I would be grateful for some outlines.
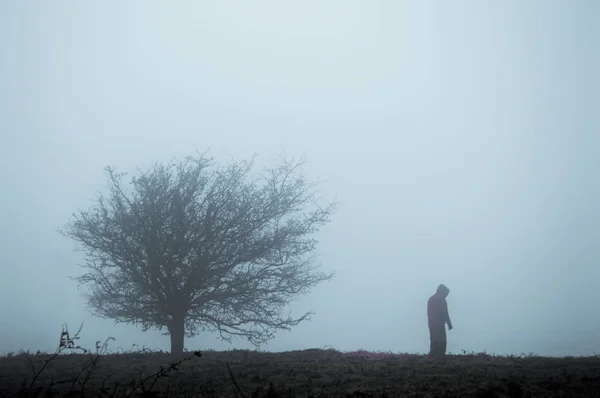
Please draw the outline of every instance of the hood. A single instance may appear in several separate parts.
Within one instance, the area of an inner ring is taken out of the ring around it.
[[[438,294],[444,297],[447,297],[450,291],[444,284],[440,284],[437,289],[437,294]]]

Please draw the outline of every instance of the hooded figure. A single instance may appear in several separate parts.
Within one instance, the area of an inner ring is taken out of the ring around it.
[[[445,285],[440,284],[436,292],[428,301],[427,309],[428,317],[428,323],[430,334],[430,356],[443,356],[445,355],[447,343],[445,326],[446,322],[450,331],[453,327],[449,316],[446,298],[450,291]]]

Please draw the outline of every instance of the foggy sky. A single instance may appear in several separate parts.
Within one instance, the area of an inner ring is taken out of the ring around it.
[[[294,315],[314,309],[313,320],[281,334],[260,349],[274,351],[326,347],[418,353],[429,349],[425,302],[441,282],[451,289],[448,302],[454,329],[448,333],[449,352],[534,353],[545,355],[590,355],[600,351],[600,115],[600,4],[596,1],[358,1],[228,1],[122,2],[0,1],[0,171],[3,184],[0,211],[0,353],[25,349],[54,351],[63,321],[75,330],[83,320],[82,345],[93,349],[96,340],[115,337],[109,348],[143,346],[169,350],[169,337],[90,316],[73,276],[81,274],[82,253],[73,252],[77,245],[56,233],[76,211],[93,205],[94,194],[106,186],[103,168],[110,164],[125,172],[209,149],[218,161],[240,160],[258,154],[258,165],[272,162],[277,155],[306,156],[308,177],[323,180],[321,189],[327,198],[337,196],[341,208],[319,235],[322,269],[337,275],[291,305]],[[214,334],[202,334],[185,342],[187,349],[253,348],[246,342],[221,343]]]

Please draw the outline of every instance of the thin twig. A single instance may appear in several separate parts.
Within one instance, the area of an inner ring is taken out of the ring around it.
[[[230,368],[230,366],[228,362],[226,362],[226,365],[232,380],[236,388],[239,392],[242,397],[245,398],[246,398],[244,394],[238,385],[232,372]]]

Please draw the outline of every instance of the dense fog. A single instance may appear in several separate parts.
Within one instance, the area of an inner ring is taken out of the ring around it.
[[[80,344],[93,349],[96,341],[114,336],[108,350],[135,346],[169,350],[169,336],[91,316],[73,277],[81,274],[82,253],[73,251],[79,246],[56,232],[79,210],[93,206],[96,192],[106,189],[105,166],[132,173],[154,164],[208,150],[219,164],[256,156],[257,166],[272,164],[279,156],[306,157],[305,175],[320,182],[322,196],[339,201],[339,209],[319,233],[318,258],[322,270],[336,275],[290,305],[293,314],[314,310],[314,317],[289,331],[281,332],[259,349],[273,351],[319,348],[425,353],[429,348],[426,303],[441,282],[449,287],[448,305],[454,328],[448,332],[448,351],[554,355],[591,355],[600,351],[600,178],[600,76],[600,3],[593,1],[453,1],[220,1],[128,2],[7,1],[0,3],[0,157],[3,186],[0,213],[0,285],[1,353],[23,350],[55,351],[63,322],[74,331],[84,321]],[[185,341],[188,349],[255,348],[246,341],[221,342],[215,334],[205,333]]]

